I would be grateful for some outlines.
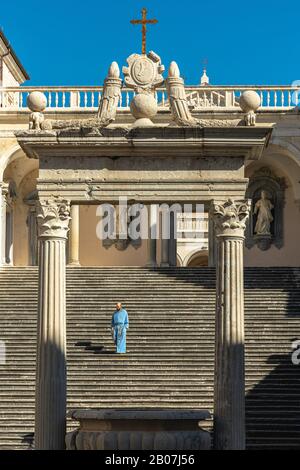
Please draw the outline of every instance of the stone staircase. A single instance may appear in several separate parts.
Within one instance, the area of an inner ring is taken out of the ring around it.
[[[142,268],[114,267],[110,268],[92,267],[73,268],[67,267],[68,408],[87,407],[148,407],[184,409],[213,409],[214,324],[215,282],[214,270],[209,268],[168,268],[153,270]],[[291,364],[291,341],[300,338],[300,269],[284,268],[248,268],[245,275],[246,311],[247,448],[300,448],[300,367]],[[0,365],[0,449],[26,449],[32,446],[34,399],[36,314],[37,304],[37,267],[22,268],[3,268],[0,273],[0,339],[6,343],[6,365]],[[110,319],[116,300],[124,301],[130,315],[130,329],[128,333],[128,355],[114,356],[110,331]],[[205,424],[210,429],[212,422]]]

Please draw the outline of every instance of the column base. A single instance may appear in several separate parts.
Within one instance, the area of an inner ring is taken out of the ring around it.
[[[166,262],[161,262],[160,265],[160,267],[170,267],[170,264]]]
[[[71,262],[66,265],[68,266],[77,267],[75,266],[80,267],[81,266],[80,262],[79,262],[73,261],[75,262]]]
[[[150,262],[147,262],[145,266],[148,267],[152,267],[154,268],[158,266],[157,262],[152,261],[148,261]]]

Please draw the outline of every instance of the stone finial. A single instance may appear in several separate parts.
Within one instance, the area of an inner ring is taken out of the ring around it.
[[[57,200],[53,198],[48,200],[41,200],[37,205],[37,217],[40,237],[50,237],[66,239],[69,230],[70,212],[70,205],[69,201],[65,200]]]
[[[253,90],[245,90],[241,95],[239,100],[239,104],[242,110],[245,114],[245,124],[248,126],[255,126],[256,122],[256,118],[255,111],[259,108],[261,104],[261,100],[259,95],[258,94],[258,93]]]
[[[130,110],[132,114],[136,120],[132,127],[146,127],[153,126],[152,118],[157,114],[158,108],[156,100],[153,95],[149,93],[145,93],[141,92],[134,96],[130,104]]]
[[[110,66],[108,72],[108,74],[107,78],[120,78],[120,70],[117,62],[113,61]]]
[[[180,77],[180,73],[179,68],[176,62],[172,61],[170,65],[168,73],[168,77],[166,80],[166,87],[168,92],[170,107],[171,112],[175,123],[180,126],[198,126],[198,121],[192,117],[191,113],[189,109],[186,95],[185,91],[184,80]]]
[[[35,91],[29,94],[27,98],[27,104],[28,108],[32,111],[29,118],[29,129],[37,130],[41,130],[42,124],[44,121],[44,117],[43,112],[47,106],[47,99],[43,92]]]
[[[170,64],[168,72],[168,77],[171,78],[180,78],[180,71],[178,66],[176,62],[174,61],[173,60]]]
[[[122,81],[120,78],[120,70],[118,64],[114,60],[111,64],[108,70],[108,75],[104,82],[103,92],[101,98],[97,115],[99,122],[98,124],[104,127],[108,125],[115,120],[118,105],[120,98]]]
[[[229,236],[236,236],[243,237],[247,219],[248,219],[251,206],[251,200],[240,200],[236,201],[232,199],[228,199],[227,201],[218,202],[216,201],[213,203],[212,212],[214,219],[216,230],[216,235]]]

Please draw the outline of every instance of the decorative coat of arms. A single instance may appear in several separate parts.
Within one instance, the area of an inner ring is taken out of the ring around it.
[[[127,59],[128,67],[124,66],[122,70],[125,77],[125,83],[129,88],[133,88],[137,93],[145,91],[152,92],[158,87],[163,84],[164,80],[162,74],[165,69],[161,62],[160,57],[151,50],[147,55],[141,54],[132,54]]]

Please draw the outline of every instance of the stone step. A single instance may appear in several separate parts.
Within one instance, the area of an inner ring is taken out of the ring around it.
[[[149,408],[156,406],[179,409],[205,407],[212,410],[213,398],[215,274],[213,269],[202,268],[150,270],[142,268],[75,268],[67,267],[68,400],[68,407],[122,407],[139,406]],[[246,376],[248,448],[273,448],[273,442],[278,440],[277,447],[293,448],[292,431],[299,429],[299,369],[291,364],[291,341],[300,336],[299,317],[300,291],[300,269],[246,268],[245,273]],[[3,384],[0,402],[0,448],[22,448],[20,433],[32,432],[33,426],[37,300],[38,270],[34,268],[6,268],[0,271],[0,331],[7,344],[8,364],[0,369],[0,379]],[[75,344],[89,340],[94,348],[103,344],[112,351],[109,323],[115,299],[124,298],[130,314],[131,322],[128,338],[129,355],[121,358],[113,354],[96,354],[88,348]],[[273,432],[272,439],[267,439],[268,432]],[[115,396],[116,385],[121,393]],[[269,425],[264,426],[262,420],[268,420]],[[9,408],[10,415],[4,415]]]

